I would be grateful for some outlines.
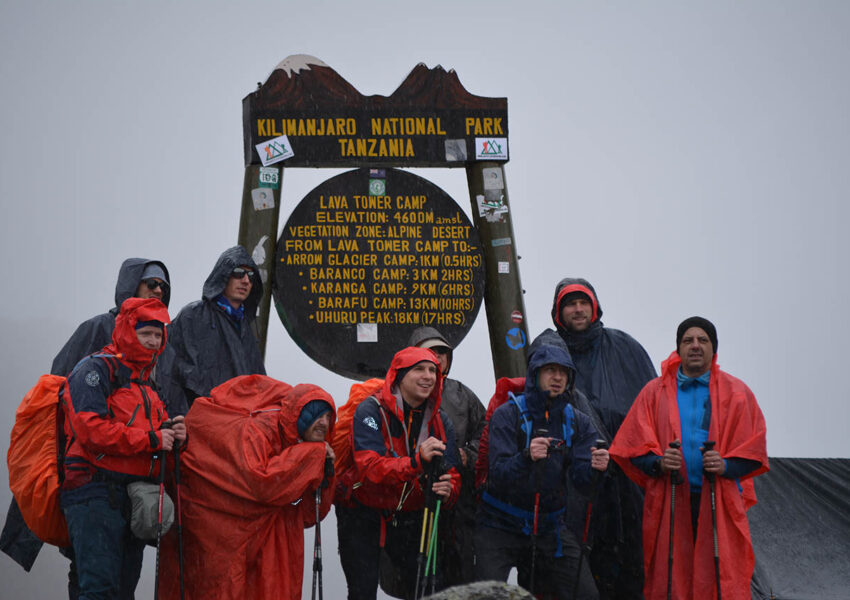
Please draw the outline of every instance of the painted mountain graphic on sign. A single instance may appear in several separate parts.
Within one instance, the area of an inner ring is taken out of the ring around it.
[[[367,111],[372,108],[410,107],[460,108],[497,110],[505,108],[506,102],[505,98],[489,98],[470,94],[463,86],[454,70],[445,71],[440,65],[430,69],[422,63],[415,66],[402,83],[390,96],[377,95],[365,96],[320,59],[307,55],[293,55],[280,62],[262,85],[245,99],[252,111],[258,112],[279,110],[336,109],[343,107],[362,108]]]

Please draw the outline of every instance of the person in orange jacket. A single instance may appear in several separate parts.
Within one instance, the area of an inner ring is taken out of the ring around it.
[[[75,556],[81,598],[132,598],[140,573],[145,542],[132,535],[128,516],[130,503],[126,485],[139,481],[153,481],[159,473],[161,453],[186,439],[186,430],[181,417],[171,422],[150,378],[166,340],[165,326],[170,321],[166,307],[156,298],[130,298],[123,302],[112,333],[112,343],[77,364],[59,395],[65,414],[64,427],[67,444],[64,460],[64,477],[60,498]]]
[[[387,566],[400,577],[391,593],[409,598],[415,595],[417,560],[426,487],[424,480],[429,466],[444,459],[444,470],[432,480],[433,490],[445,506],[454,506],[460,491],[459,460],[452,423],[440,407],[442,378],[437,357],[430,349],[407,347],[395,354],[380,391],[359,404],[353,416],[351,441],[354,464],[349,472],[338,474],[342,479],[352,481],[353,491],[349,500],[336,505],[340,559],[347,582],[349,600],[370,600],[376,597],[380,571]],[[380,564],[382,547],[389,563]]]
[[[238,376],[212,389],[210,397],[197,397],[186,419],[190,443],[181,459],[181,480],[179,489],[182,514],[185,597],[191,599],[241,600],[248,598],[301,599],[304,565],[304,529],[316,524],[316,489],[320,490],[319,517],[324,518],[330,509],[334,486],[333,451],[327,442],[337,417],[333,398],[320,387],[308,383],[292,386],[263,375]],[[164,541],[159,592],[164,599],[179,598],[179,563],[176,528],[172,528]]]

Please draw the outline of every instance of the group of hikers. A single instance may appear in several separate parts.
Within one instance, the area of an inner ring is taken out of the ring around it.
[[[158,482],[173,500],[176,525],[164,533],[162,510],[157,513],[157,596],[164,598],[301,598],[304,567],[304,529],[316,526],[312,588],[321,595],[321,520],[335,507],[338,549],[350,600],[376,599],[378,586],[394,597],[413,599],[450,586],[484,580],[506,581],[515,567],[519,584],[540,598],[748,598],[754,561],[745,512],[755,501],[752,478],[768,469],[763,416],[749,387],[718,368],[716,326],[702,317],[685,318],[676,331],[675,348],[657,374],[645,349],[625,332],[604,326],[597,292],[587,280],[569,278],[558,282],[552,308],[552,325],[529,345],[526,377],[500,379],[487,409],[467,386],[449,377],[454,347],[435,328],[419,327],[393,357],[384,378],[355,384],[343,407],[317,384],[290,385],[267,376],[252,326],[263,287],[258,268],[244,247],[226,249],[205,282],[202,297],[169,320],[170,278],[164,262],[129,258],[120,268],[113,309],[81,324],[53,361],[52,374],[68,377],[60,393],[65,437],[60,502],[70,537],[69,599],[133,598],[147,541],[134,534],[136,513],[130,490],[137,482]],[[13,500],[0,541],[0,548],[29,570],[41,547]]]

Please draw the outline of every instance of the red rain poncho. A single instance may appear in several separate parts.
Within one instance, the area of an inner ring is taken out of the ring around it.
[[[332,410],[331,430],[336,417],[332,397],[316,385],[303,384],[293,387],[260,374],[236,377],[213,389],[210,398],[197,398],[187,416],[188,445],[181,457],[181,492],[186,598],[195,600],[265,598],[300,599],[302,591],[304,544],[304,529],[315,524],[315,491],[324,479],[325,443],[298,441],[297,420],[302,408],[313,399],[328,402]],[[176,526],[172,528],[162,546],[160,589],[163,599],[179,599]],[[322,519],[330,509],[334,484],[332,480],[322,494],[320,512]]]

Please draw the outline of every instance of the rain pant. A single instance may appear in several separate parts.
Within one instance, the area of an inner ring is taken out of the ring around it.
[[[600,319],[603,311],[594,288],[586,279],[565,277],[556,287],[552,310],[552,319],[558,333],[567,345],[577,371],[576,386],[588,399],[592,417],[602,436],[610,443],[638,394],[645,384],[656,377],[656,371],[646,351],[633,337],[622,331],[604,326]],[[596,514],[591,525],[592,548],[591,564],[603,595],[624,599],[640,597],[642,570],[640,527],[642,507],[642,493],[613,463],[596,502]],[[582,292],[590,298],[594,310],[592,326],[582,332],[571,332],[561,324],[560,315],[563,300],[570,292]],[[586,510],[583,503],[571,505],[568,516],[570,527],[575,531],[583,531]]]
[[[726,600],[749,599],[754,557],[745,510],[756,503],[752,478],[768,470],[765,420],[753,394],[743,382],[719,369],[716,354],[711,365],[709,389],[711,405],[710,439],[716,441],[715,449],[724,457],[734,457],[756,461],[761,465],[739,481],[721,477],[716,478],[717,529],[722,597]],[[629,460],[650,453],[661,456],[671,441],[682,438],[678,411],[676,374],[682,361],[675,350],[662,365],[662,375],[645,386],[622,424],[611,448],[611,455],[627,474],[645,490],[643,517],[644,562],[646,575],[644,593],[647,600],[666,597],[668,567],[671,487],[669,477],[650,477]],[[678,485],[675,508],[673,579],[672,596],[678,599],[716,599],[710,485],[702,485],[698,531],[694,543],[688,485]],[[687,482],[687,471],[684,463],[681,472],[683,482]]]
[[[205,282],[202,299],[186,305],[174,319],[169,331],[169,344],[161,362],[162,384],[166,401],[179,413],[187,410],[197,396],[208,396],[214,387],[236,376],[266,373],[257,339],[253,330],[257,308],[263,292],[259,271],[250,254],[242,246],[235,246],[222,253]],[[246,264],[255,271],[250,294],[244,303],[244,319],[237,324],[216,302],[216,298],[226,289],[232,269]]]
[[[180,501],[182,512],[186,600],[234,600],[272,598],[301,599],[304,564],[304,529],[316,523],[315,491],[323,484],[326,452],[325,443],[300,441],[297,431],[297,420],[302,408],[312,400],[323,400],[332,407],[331,430],[336,417],[333,399],[323,389],[311,384],[289,385],[262,375],[239,376],[213,389],[211,397],[199,397],[186,417],[189,445],[181,457]],[[164,599],[179,599],[179,572],[176,526],[163,539],[159,596]],[[321,490],[320,517],[324,518],[331,506],[334,482]],[[178,491],[172,488],[173,499]]]

